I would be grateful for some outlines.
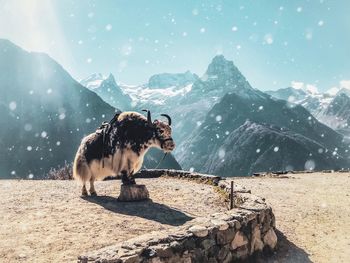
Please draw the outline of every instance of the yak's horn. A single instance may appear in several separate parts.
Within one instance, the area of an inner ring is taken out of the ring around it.
[[[143,110],[141,110],[147,112],[147,120],[149,125],[152,126],[151,114],[149,110],[145,109]]]
[[[166,117],[168,121],[168,125],[171,126],[172,121],[170,116],[166,114],[162,114],[160,115]]]

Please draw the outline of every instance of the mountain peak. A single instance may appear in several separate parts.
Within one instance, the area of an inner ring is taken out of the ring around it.
[[[205,74],[209,79],[213,79],[222,78],[227,80],[228,79],[236,79],[238,78],[245,81],[245,78],[234,64],[233,61],[228,60],[222,55],[218,55],[214,57],[209,65]]]

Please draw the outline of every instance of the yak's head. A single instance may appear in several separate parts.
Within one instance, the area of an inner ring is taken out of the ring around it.
[[[175,148],[175,144],[173,138],[172,139],[171,119],[169,115],[165,114],[161,114],[161,116],[163,116],[167,119],[167,123],[159,120],[156,120],[152,122],[151,117],[151,112],[147,110],[143,110],[147,112],[147,119],[148,125],[154,129],[154,140],[157,146],[163,150],[165,152],[170,152]]]

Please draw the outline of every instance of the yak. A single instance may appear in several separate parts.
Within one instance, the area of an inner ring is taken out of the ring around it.
[[[176,147],[172,137],[171,122],[170,116],[166,114],[160,114],[167,119],[167,123],[159,120],[151,121],[151,114],[149,110],[143,110],[147,112],[147,118],[141,114],[136,112],[118,112],[109,123],[105,123],[95,132],[83,138],[75,157],[73,165],[73,177],[82,182],[82,195],[87,197],[88,193],[86,188],[86,184],[89,180],[90,186],[89,192],[91,196],[97,196],[94,186],[95,180],[102,180],[109,176],[121,176],[123,184],[135,184],[134,174],[139,171],[143,163],[144,156],[150,147],[158,147],[166,153],[170,152]]]

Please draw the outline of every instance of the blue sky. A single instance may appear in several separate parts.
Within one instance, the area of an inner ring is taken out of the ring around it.
[[[107,74],[112,71],[118,81],[128,84],[142,84],[153,74],[164,72],[183,72],[188,69],[202,76],[210,60],[217,54],[222,54],[228,59],[232,60],[254,87],[264,90],[281,88],[291,85],[292,81],[311,84],[323,91],[338,85],[342,81],[350,80],[350,1],[344,0],[276,1],[272,0],[250,1],[164,1],[159,0],[137,1],[130,0],[118,1],[57,0],[53,1],[25,0],[0,0],[0,38],[6,38],[28,50],[46,52],[64,66],[77,80],[96,72]]]

